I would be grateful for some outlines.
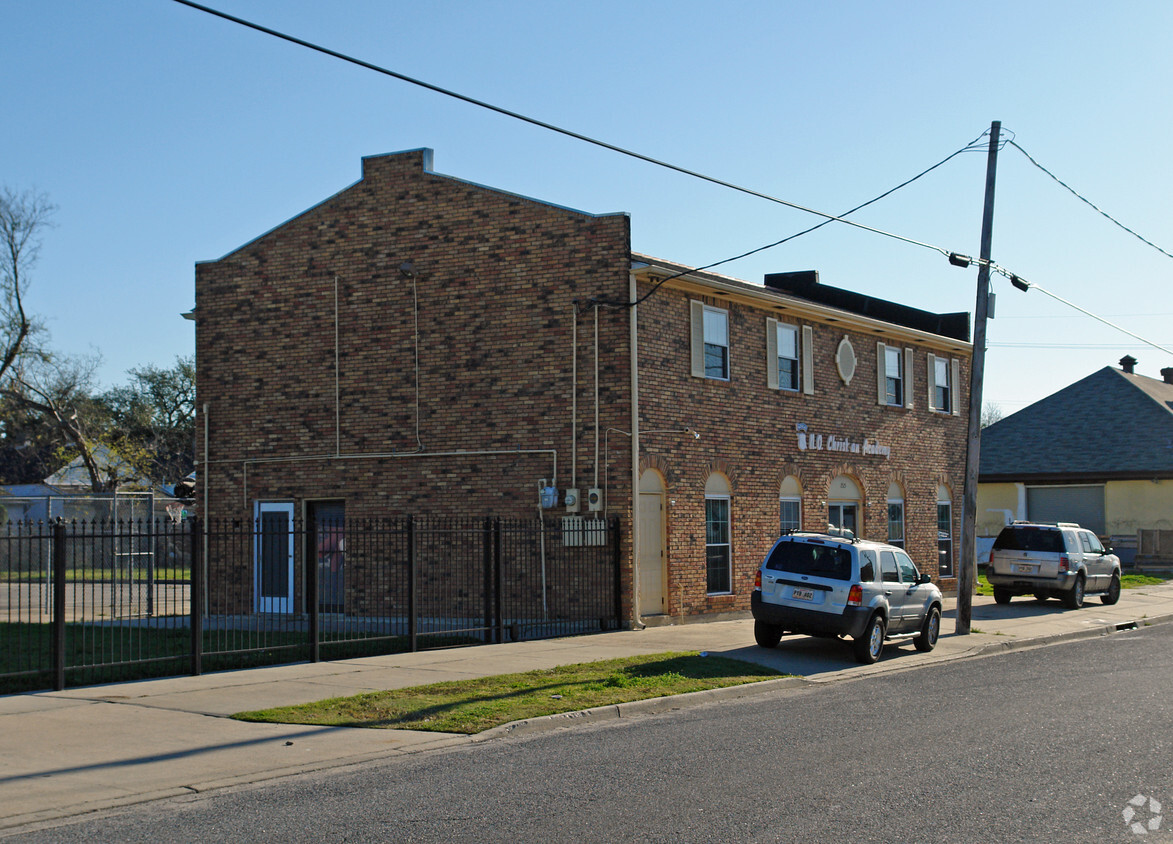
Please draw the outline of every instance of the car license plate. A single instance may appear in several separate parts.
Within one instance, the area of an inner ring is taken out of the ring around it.
[[[1023,574],[1033,574],[1037,572],[1038,566],[1034,564],[1017,564],[1011,568],[1013,568],[1014,573]]]
[[[793,588],[791,596],[794,600],[813,601],[814,597],[814,592],[812,589],[800,588]]]

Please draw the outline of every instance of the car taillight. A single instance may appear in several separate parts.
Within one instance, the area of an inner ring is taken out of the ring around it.
[[[1060,573],[1064,573],[1069,571],[1069,558],[1065,555],[1060,555],[1058,569]]]
[[[847,602],[847,606],[862,606],[863,592],[861,585],[856,584],[850,587]]]
[[[755,579],[754,588],[760,591],[762,584],[762,578],[760,569],[755,573]]]

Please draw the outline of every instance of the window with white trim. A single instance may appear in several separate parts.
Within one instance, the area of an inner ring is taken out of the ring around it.
[[[801,485],[796,477],[789,475],[784,478],[780,490],[780,531],[784,532],[789,530],[794,531],[801,530],[801,512],[802,508],[801,493]]]
[[[710,475],[705,486],[705,541],[706,563],[706,590],[708,594],[728,594],[732,592],[732,559],[731,536],[731,488],[727,479],[723,474],[717,472]]]
[[[887,504],[888,510],[888,543],[900,547],[904,547],[905,539],[905,505],[903,491],[899,484],[893,482],[889,488]]]
[[[959,361],[930,354],[927,356],[928,372],[928,397],[930,411],[959,415],[957,388],[959,380]]]
[[[705,305],[703,315],[703,338],[704,372],[706,378],[729,380],[729,345],[728,312]]]
[[[776,326],[778,387],[783,390],[798,391],[800,382],[799,347],[799,334],[797,326],[778,322]]]
[[[891,406],[902,406],[904,399],[904,390],[903,371],[901,355],[901,351],[898,347],[885,346],[885,399],[887,404]]]
[[[706,531],[706,568],[707,590],[709,594],[731,593],[730,499],[726,496],[706,496],[705,503]]]
[[[915,352],[910,348],[904,348],[877,342],[877,403],[883,406],[912,408],[913,361]]]
[[[937,516],[938,544],[938,577],[945,578],[954,577],[953,564],[953,533],[951,499],[948,488],[940,485],[938,489]]]

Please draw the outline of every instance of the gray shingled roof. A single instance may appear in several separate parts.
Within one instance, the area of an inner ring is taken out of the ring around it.
[[[1089,480],[1119,478],[1173,477],[1173,384],[1107,367],[983,429],[981,441],[980,480],[984,482],[1020,480]]]

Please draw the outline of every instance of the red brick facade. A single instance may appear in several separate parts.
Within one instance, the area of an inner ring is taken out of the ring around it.
[[[592,216],[431,173],[427,150],[364,159],[363,180],[230,254],[196,267],[197,395],[208,433],[198,439],[200,498],[208,518],[252,519],[256,502],[292,502],[300,515],[309,501],[343,500],[347,517],[432,513],[477,516],[537,516],[540,480],[561,488],[604,486],[608,513],[622,519],[625,616],[633,612],[631,421],[632,390],[629,309],[595,304],[628,301],[632,263],[629,221],[625,215]],[[893,342],[915,350],[913,409],[880,407],[876,399],[876,341],[886,339],[884,325],[825,312],[756,286],[695,273],[661,287],[637,309],[641,468],[659,471],[665,485],[666,601],[642,612],[681,615],[747,610],[754,571],[779,528],[779,486],[788,474],[801,482],[804,527],[825,525],[828,483],[839,474],[852,478],[861,491],[862,534],[885,539],[888,485],[895,480],[905,488],[907,548],[923,569],[936,574],[938,484],[953,490],[954,538],[958,538],[965,441],[964,418],[928,410],[926,353],[961,359],[960,406],[968,395],[968,345],[896,329]],[[766,379],[766,316],[813,327],[813,394],[769,390]],[[707,594],[704,485],[714,471],[729,479],[733,583],[729,594]],[[729,311],[730,380],[720,381],[690,375],[690,304],[697,298]],[[796,427],[801,422],[813,433],[889,446],[889,457],[798,449]],[[859,362],[850,385],[836,371],[835,349],[848,336]],[[640,296],[653,282],[638,269]]]

